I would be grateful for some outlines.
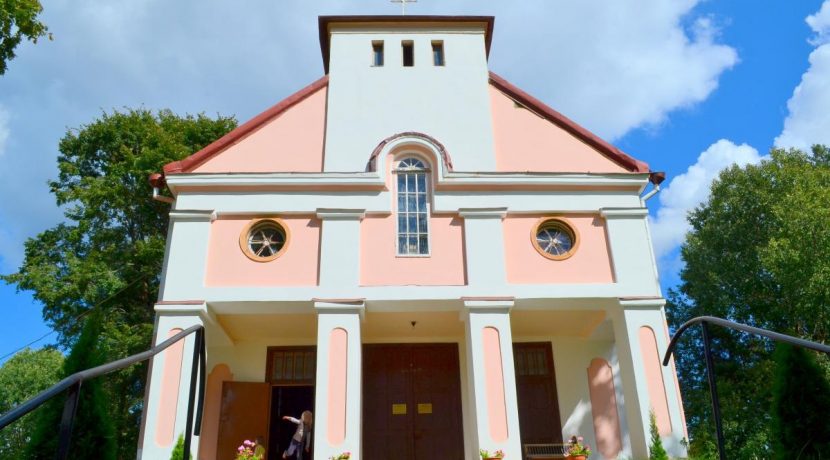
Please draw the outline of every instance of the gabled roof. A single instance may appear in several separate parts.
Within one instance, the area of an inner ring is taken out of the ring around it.
[[[225,135],[197,152],[179,161],[175,161],[165,165],[163,169],[165,175],[190,172],[200,165],[249,134],[304,100],[321,89],[328,86],[328,76],[324,76],[288,97]]]
[[[490,48],[495,20],[493,16],[449,16],[415,15],[398,16],[388,15],[365,15],[361,16],[349,15],[347,16],[322,16],[318,17],[320,43],[325,73],[328,74],[329,70],[330,44],[330,36],[329,29],[332,24],[413,24],[424,25],[431,24],[462,23],[483,24],[485,28],[485,46],[486,54],[489,58]]]
[[[489,80],[491,84],[515,101],[545,119],[555,124],[595,149],[608,158],[632,172],[649,173],[649,165],[630,156],[611,144],[600,138],[575,122],[519,88],[493,72],[489,72]]]
[[[491,71],[489,77],[490,84],[516,102],[569,133],[632,173],[649,173],[649,166],[645,163],[633,158],[545,104]],[[163,169],[165,175],[191,172],[199,166],[293,107],[327,86],[329,77],[324,76],[268,109],[197,152],[181,160],[168,163]]]

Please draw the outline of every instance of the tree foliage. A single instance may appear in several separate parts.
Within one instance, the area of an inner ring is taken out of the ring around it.
[[[110,413],[110,407],[100,377],[83,382],[73,425],[72,440],[70,447],[70,458],[95,458],[103,460],[115,460],[117,456],[117,444],[113,419]],[[52,398],[38,414],[36,426],[26,450],[25,459],[46,460],[54,458],[58,445],[57,429],[60,425],[64,401],[60,398]],[[63,377],[102,364],[104,359],[101,343],[102,324],[99,313],[95,313],[86,320],[81,334],[64,363]]]
[[[759,164],[726,169],[713,183],[709,200],[689,214],[691,230],[680,252],[685,263],[680,275],[680,289],[670,291],[667,312],[674,328],[695,316],[712,315],[825,343],[830,335],[830,225],[830,150],[816,145],[811,154],[795,150],[772,150],[769,158]],[[770,416],[773,345],[767,340],[718,328],[710,328],[715,356],[717,380],[729,459],[771,458]],[[677,368],[684,391],[684,400],[692,441],[690,450],[693,455],[710,455],[715,446],[714,431],[699,328],[692,328],[677,349]]]
[[[52,348],[45,348],[38,350],[26,348],[13,356],[0,367],[0,414],[4,414],[59,381],[61,374],[64,357],[60,352]],[[34,421],[35,413],[30,413],[4,429],[0,433],[0,458],[22,458],[25,447],[30,442],[31,434],[34,429]]]
[[[24,38],[35,43],[40,38],[44,37],[52,38],[46,25],[40,21],[39,16],[42,11],[42,6],[38,0],[0,0],[0,75],[4,74],[10,61],[15,57],[14,51]]]
[[[649,414],[650,441],[649,448],[649,460],[669,460],[668,455],[662,443],[662,440],[660,436],[656,421],[656,417],[653,410]]]
[[[830,412],[830,387],[825,370],[820,367],[813,356],[813,352],[786,344],[779,344],[775,353],[776,368],[773,389],[772,424],[774,459],[788,459],[793,457],[807,459],[830,458],[830,420],[827,416]]]
[[[78,320],[93,310],[101,311],[102,335],[100,346],[106,362],[149,349],[167,229],[168,205],[151,199],[152,190],[147,180],[149,174],[160,171],[165,163],[185,158],[236,127],[235,119],[226,117],[178,116],[169,111],[152,112],[142,109],[105,113],[98,119],[76,130],[69,130],[59,144],[59,177],[49,184],[65,214],[64,222],[26,241],[24,261],[17,272],[0,278],[22,290],[32,291],[35,299],[42,303],[44,320],[58,332],[58,340],[62,346],[71,347],[79,336],[83,322]],[[106,378],[106,388],[110,395],[109,407],[116,419],[120,458],[134,458],[147,366],[134,366]]]

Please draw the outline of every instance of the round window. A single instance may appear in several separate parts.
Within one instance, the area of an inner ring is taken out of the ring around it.
[[[253,221],[247,225],[240,235],[240,247],[247,257],[258,262],[265,262],[273,260],[281,255],[288,243],[289,235],[286,227],[282,221],[278,219],[267,218],[265,219],[258,219]]]
[[[532,240],[535,248],[540,254],[549,259],[556,260],[561,260],[566,259],[573,255],[578,245],[578,237],[576,232],[567,220],[559,218],[543,218],[534,229],[532,236]]]

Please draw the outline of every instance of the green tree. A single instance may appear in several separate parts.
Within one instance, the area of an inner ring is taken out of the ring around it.
[[[830,412],[830,388],[825,371],[818,364],[809,350],[785,344],[779,344],[775,353],[776,370],[773,388],[772,429],[773,448],[776,459],[800,458],[807,459],[830,457],[830,420],[827,416]]]
[[[712,185],[710,199],[688,215],[691,229],[680,251],[685,264],[680,274],[680,289],[670,291],[667,313],[674,328],[694,316],[712,315],[825,343],[830,335],[830,226],[826,225],[830,218],[830,149],[816,145],[811,154],[796,150],[772,150],[768,159],[756,165],[734,166],[722,172]],[[725,436],[727,454],[734,459],[771,458],[770,415],[773,346],[768,340],[713,327],[711,331]],[[715,444],[708,388],[702,354],[700,327],[689,331],[677,351],[677,367],[683,389],[691,440],[690,452],[694,455],[710,455]]]
[[[662,440],[660,436],[656,421],[656,417],[653,410],[649,412],[650,430],[649,460],[669,460],[668,455],[662,443]]]
[[[184,435],[180,434],[175,445],[173,450],[171,454],[170,460],[184,460],[185,457],[184,452]],[[192,455],[187,456],[192,459]]]
[[[8,62],[12,60],[15,56],[14,50],[24,38],[34,43],[40,38],[46,37],[53,39],[46,25],[41,22],[38,17],[42,11],[42,6],[38,0],[0,0],[0,75],[4,74],[7,69]]]
[[[92,310],[101,311],[102,332],[101,349],[106,362],[149,349],[167,229],[169,205],[151,199],[152,190],[147,180],[149,174],[160,171],[165,163],[185,158],[237,126],[233,117],[178,116],[169,111],[152,112],[143,108],[105,113],[99,119],[66,134],[59,144],[59,178],[49,183],[58,203],[65,211],[66,221],[25,242],[25,259],[17,272],[0,278],[32,293],[41,304],[44,320],[58,332],[58,342],[65,347],[71,347],[77,339],[83,323],[77,320]],[[120,458],[134,458],[141,415],[146,366],[140,365],[106,376],[105,385],[110,398],[108,406],[115,417]]]
[[[83,382],[73,426],[70,454],[71,458],[93,458],[105,460],[113,460],[117,458],[117,445],[114,426],[108,402],[109,398],[105,393],[101,377]],[[65,361],[63,371],[64,377],[103,364],[101,340],[102,324],[99,313],[94,313],[86,319],[81,334]],[[25,458],[48,460],[54,458],[58,445],[57,431],[61,421],[64,398],[53,398],[38,414],[36,426],[26,450]]]
[[[52,348],[45,348],[37,350],[26,348],[13,356],[0,367],[0,413],[5,413],[59,381],[64,358],[60,352]],[[35,414],[30,413],[17,421],[0,432],[0,458],[22,458],[23,451],[30,440],[31,434],[34,428]]]

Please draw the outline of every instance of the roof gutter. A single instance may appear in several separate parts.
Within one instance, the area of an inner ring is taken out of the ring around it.
[[[176,200],[174,198],[162,195],[161,196],[160,189],[166,186],[166,181],[163,175],[159,173],[154,173],[149,176],[149,182],[153,189],[152,195],[152,199],[158,201],[171,204]]]
[[[666,176],[665,172],[649,172],[649,181],[653,186],[652,190],[643,196],[641,198],[643,202],[647,201],[655,195],[660,192],[660,184],[665,180]]]

